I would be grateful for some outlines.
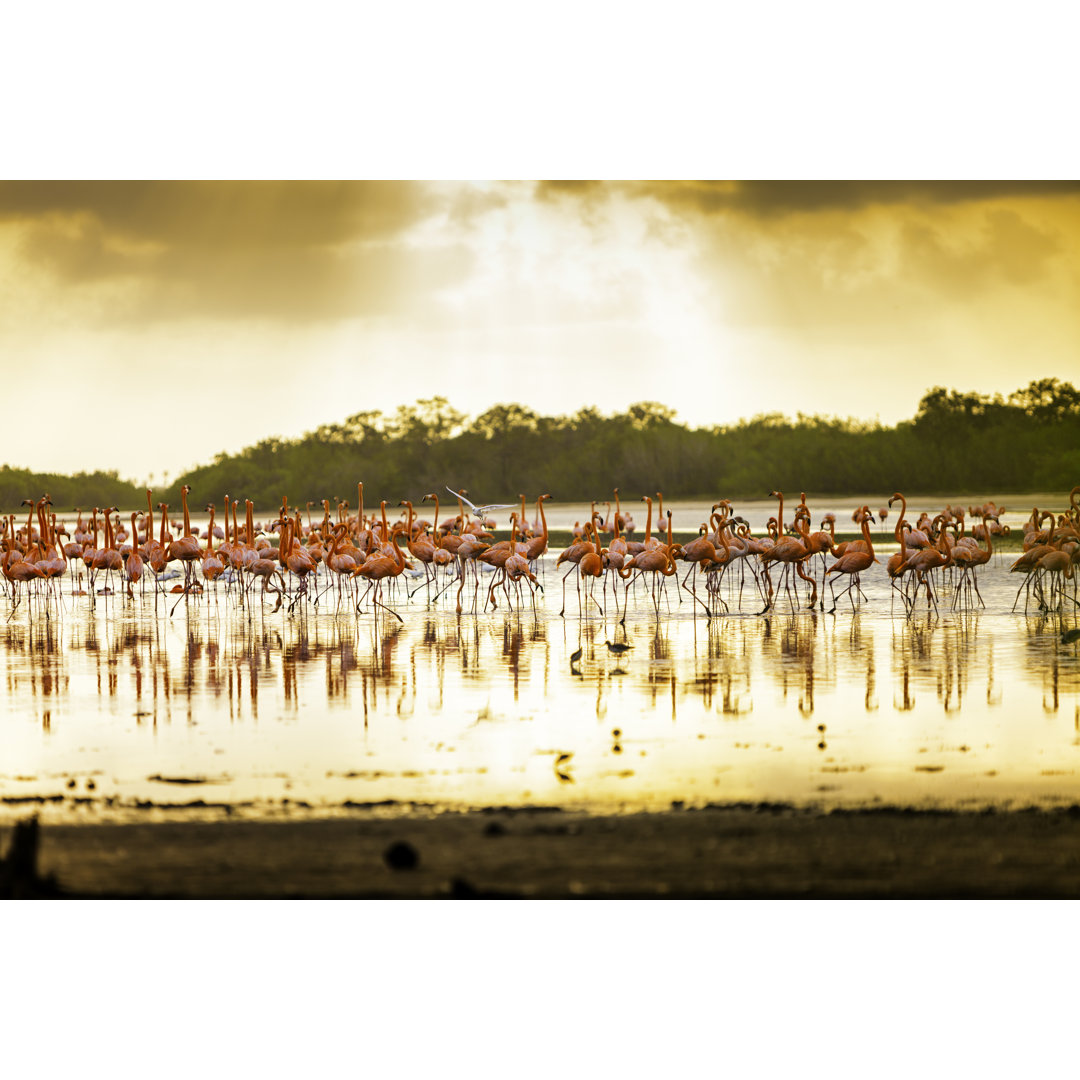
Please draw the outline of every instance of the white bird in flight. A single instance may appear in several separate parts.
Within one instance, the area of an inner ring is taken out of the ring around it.
[[[470,507],[475,515],[483,519],[488,513],[504,509],[516,507],[518,504],[490,504],[479,506],[473,503],[464,495],[446,486],[446,490],[456,497],[459,498]]]

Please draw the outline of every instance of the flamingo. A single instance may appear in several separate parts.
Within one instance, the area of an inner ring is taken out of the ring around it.
[[[352,576],[358,565],[356,554],[363,560],[363,555],[356,548],[352,548],[352,552],[344,552],[339,549],[345,540],[349,527],[347,523],[341,523],[331,530],[329,544],[324,557],[324,562],[329,572],[337,576],[338,602],[340,606],[343,585],[348,578],[351,584]],[[328,583],[327,590],[331,587]]]
[[[144,564],[136,543],[137,537],[137,513],[133,511],[131,515],[133,544],[128,554],[124,567],[125,576],[128,583],[128,597],[134,599],[133,588],[134,583],[139,582],[143,575]]]
[[[146,538],[141,547],[140,553],[146,562],[150,564],[154,562],[153,554],[160,549],[163,560],[164,550],[161,542],[153,536],[153,508],[151,499],[152,490],[147,487],[146,491],[148,508],[147,515]],[[163,569],[164,560],[161,564]]]
[[[179,539],[173,541],[168,545],[167,554],[167,562],[178,560],[184,564],[185,578],[183,591],[187,592],[191,586],[192,568],[194,562],[200,558],[202,553],[196,537],[192,534],[187,497],[191,485],[184,484],[181,489],[184,526],[183,536]],[[168,520],[166,514],[162,521]]]
[[[534,566],[547,550],[549,535],[543,504],[545,500],[551,499],[551,494],[542,494],[537,499],[537,510],[540,518],[542,530],[541,535],[531,538],[526,544],[526,558]]]
[[[806,575],[805,564],[815,554],[821,554],[824,559],[824,549],[816,548],[809,530],[810,513],[803,505],[801,513],[797,513],[795,520],[795,525],[802,539],[802,545],[806,553],[800,558],[794,560],[793,565],[798,576],[811,585],[811,594],[807,609],[813,609],[817,603],[818,589],[816,577]],[[819,533],[814,535],[822,536],[828,541],[828,533]]]
[[[302,545],[297,537],[303,527],[298,509],[295,518],[287,518],[288,539],[285,545],[284,563],[289,572],[300,578],[300,586],[293,601],[293,605],[307,594],[308,576],[317,573],[317,562],[312,553]]]
[[[212,581],[223,575],[225,568],[225,564],[220,552],[215,552],[213,546],[215,535],[214,523],[215,519],[215,504],[211,503],[207,507],[210,517],[207,532],[208,541],[206,551],[202,559],[202,572],[205,581]]]
[[[413,502],[404,499],[399,505],[406,506],[408,513],[408,520],[406,528],[406,545],[412,555],[420,561],[424,568],[425,584],[430,582],[429,568],[434,564],[435,544],[426,536],[421,534],[414,538],[412,532],[414,516]]]
[[[651,535],[652,513],[652,499],[648,496],[642,496],[640,500],[647,504],[647,517],[645,535],[642,541],[627,541],[627,550],[630,555],[635,555],[640,552],[656,546],[659,542]]]
[[[977,584],[976,568],[989,562],[993,552],[991,534],[987,524],[992,519],[990,514],[984,513],[982,517],[982,534],[986,541],[987,546],[985,550],[979,547],[976,541],[972,542],[974,546],[968,545],[962,546],[958,543],[953,552],[953,559],[956,565],[960,567],[962,572],[960,582],[961,586],[970,573],[970,583],[974,588],[982,607],[986,607]],[[959,588],[956,595],[960,595]],[[956,601],[954,596],[954,607]]]
[[[106,592],[109,591],[110,574],[114,570],[123,570],[122,560],[118,550],[114,547],[114,538],[112,526],[112,513],[115,507],[111,507],[104,510],[105,518],[105,546],[94,553],[91,563],[92,570],[91,579],[92,587],[97,571],[104,569],[106,573]]]
[[[433,530],[435,541],[440,548],[450,553],[451,557],[455,557],[464,540],[464,532],[459,530],[456,534],[452,532],[453,522],[445,523],[442,527],[446,532],[439,536],[439,530]],[[425,496],[425,499],[432,498],[436,504],[436,522],[439,515],[439,499],[437,494],[433,493]],[[464,505],[459,498],[460,516],[459,520],[462,526],[465,520]]]
[[[893,534],[900,545],[900,551],[891,555],[886,564],[886,568],[893,590],[899,593],[907,610],[908,604],[908,597],[897,584],[903,574],[912,569],[908,564],[908,550],[906,544],[906,535],[911,525],[905,520],[906,498],[897,491],[889,500],[890,507],[895,500],[901,500],[901,508]]]
[[[440,510],[438,493],[429,493],[423,497],[423,502],[432,499],[435,503],[435,517],[431,532],[431,541],[434,547],[432,558],[432,567],[447,567],[454,562],[456,546],[460,545],[461,536],[440,536],[438,522]],[[432,572],[437,574],[437,568]],[[449,582],[443,588],[448,587]],[[451,544],[446,543],[451,540]]]
[[[764,570],[768,593],[763,613],[772,605],[774,593],[768,571],[769,562],[777,561],[784,564],[783,580],[787,582],[787,576],[791,565],[801,566],[802,562],[810,553],[802,539],[785,535],[783,528],[783,512],[784,500],[782,492],[772,491],[769,496],[778,497],[779,502],[777,521],[778,537],[769,550],[761,555],[760,561]],[[815,602],[817,590],[816,582],[813,582]],[[806,579],[805,571],[800,576]]]
[[[479,589],[479,575],[476,563],[479,556],[488,549],[488,544],[472,533],[467,533],[461,537],[461,542],[457,549],[457,556],[459,567],[459,587],[457,597],[457,614],[461,614],[461,597],[466,577],[466,563],[472,563],[474,582],[474,611]]]
[[[1061,607],[1064,594],[1064,580],[1073,578],[1073,560],[1069,553],[1060,549],[1052,549],[1041,556],[1036,563],[1036,575],[1040,578],[1051,574],[1051,585],[1049,600],[1041,591],[1041,579],[1039,584],[1042,607],[1046,610],[1055,610]]]
[[[659,617],[659,597],[656,590],[657,576],[668,577],[676,575],[677,571],[672,553],[664,546],[657,546],[639,552],[631,557],[617,572],[627,583],[624,589],[624,613],[621,621],[625,621],[630,579],[634,576],[634,571],[652,573],[651,593],[657,615]]]
[[[573,564],[563,576],[562,605],[559,615],[563,616],[565,609],[565,595],[566,579],[586,554],[599,552],[599,545],[594,547],[593,543],[586,538],[567,547],[558,557],[556,561],[556,570],[564,561]]]
[[[613,520],[612,539],[607,550],[607,556],[605,564],[608,568],[620,566],[629,553],[626,539],[621,534],[621,515],[616,514]]]
[[[224,526],[222,539],[217,548],[218,555],[224,560],[227,567],[232,565],[232,555],[234,548],[233,532],[231,533],[232,524],[231,511],[233,506],[227,493],[224,496],[224,509],[223,518]]]
[[[690,593],[694,602],[702,605],[707,618],[711,619],[712,614],[708,606],[696,593],[696,573],[700,564],[703,568],[708,562],[722,567],[726,559],[718,556],[714,544],[705,534],[708,525],[702,525],[701,530],[702,535],[682,546],[680,556],[682,560],[691,564],[681,584],[681,588]],[[693,576],[694,584],[688,588],[687,582]]]
[[[511,515],[511,534],[510,539],[492,545],[478,554],[476,558],[488,565],[492,566],[498,572],[489,586],[485,605],[485,609],[488,602],[495,604],[494,590],[500,582],[505,582],[506,576],[506,564],[509,559],[516,554],[524,556],[526,549],[525,545],[517,543],[516,536],[518,525],[518,516],[516,512]]]
[[[17,558],[9,564],[5,564],[3,573],[12,584],[12,594],[16,607],[19,602],[18,586],[45,576],[43,569],[35,563],[28,561],[24,558]]]
[[[595,520],[589,523],[592,529],[594,538],[594,549],[583,553],[578,562],[579,575],[582,580],[589,578],[603,578],[604,572],[604,552],[602,548],[599,534]],[[579,614],[581,614],[581,603],[580,580],[578,584]],[[586,580],[586,593],[596,602],[594,592],[590,593],[588,589],[588,583]],[[605,614],[605,609],[596,604],[601,611]]]
[[[374,590],[372,597],[373,608],[381,607],[392,614],[401,622],[404,622],[398,614],[381,602],[382,581],[397,576],[405,569],[405,560],[403,552],[397,542],[397,537],[404,527],[396,523],[389,536],[393,552],[392,556],[382,553],[370,555],[363,565],[357,567],[353,574],[365,577],[369,582],[368,588],[357,604],[357,611],[359,611],[365,597]]]
[[[155,575],[160,575],[166,568],[168,561],[167,536],[166,530],[167,524],[167,504],[157,503],[158,508],[161,512],[160,539],[156,542],[156,546],[147,552],[146,561]],[[147,545],[150,549],[149,539]]]
[[[265,593],[271,587],[278,595],[278,606],[280,606],[281,599],[284,588],[284,579],[277,560],[263,556],[257,556],[250,563],[245,564],[245,570],[254,577],[261,577],[263,581],[261,593]],[[279,580],[281,585],[280,589],[272,585],[275,574]]]
[[[859,575],[874,563],[878,561],[874,555],[872,541],[869,530],[868,522],[873,519],[868,507],[864,507],[861,514],[861,527],[867,550],[852,550],[847,552],[828,568],[826,575],[836,573],[847,574],[851,578],[849,585],[840,593],[840,597],[859,586]],[[830,582],[833,593],[833,606],[830,610],[830,614],[834,612],[839,598],[835,595],[834,584]],[[854,599],[849,596],[854,610]]]
[[[763,602],[767,601],[767,595],[758,577],[758,571],[750,556],[763,554],[772,545],[752,537],[745,519],[731,516],[730,500],[721,500],[713,505],[710,521],[717,523],[712,537],[714,546],[719,542],[726,552],[723,562],[718,571],[712,566],[706,568],[706,573],[715,578],[709,584],[710,591],[721,603],[725,603],[719,596],[720,583],[726,570],[737,562],[740,568],[740,603],[744,579],[744,570],[748,565],[753,576],[756,587]],[[724,517],[716,513],[718,508],[723,509]]]
[[[58,550],[58,542],[55,526],[55,514],[48,516],[45,512],[45,507],[49,502],[49,496],[45,495],[38,505],[39,530],[42,538],[39,548],[40,553],[35,563],[47,582],[51,582],[62,575],[67,568],[67,561]]]
[[[915,573],[917,581],[915,589],[916,597],[920,586],[926,586],[928,608],[932,602],[936,605],[936,598],[933,594],[929,574],[932,570],[941,569],[951,564],[951,555],[945,540],[945,530],[941,529],[937,544],[922,548],[909,557],[906,567]],[[910,546],[911,536],[909,532],[907,541]]]
[[[535,588],[540,585],[531,570],[525,553],[526,545],[515,542],[518,524],[516,515],[511,515],[511,536],[508,548],[504,549],[506,555],[497,564],[503,577],[493,579],[488,596],[494,608],[496,604],[494,597],[494,589],[501,581],[509,605],[510,599],[506,584],[509,580],[514,582],[520,597],[520,583],[523,577],[529,582],[535,599]],[[491,554],[492,548],[478,557],[482,559]]]
[[[534,602],[536,588],[544,589],[530,568],[531,557],[528,552],[532,544],[527,544],[525,554],[517,550],[509,557],[504,565],[504,571],[506,578],[515,583],[520,591],[520,582],[523,577],[529,582]],[[545,536],[538,538],[546,544],[546,523],[545,526]]]

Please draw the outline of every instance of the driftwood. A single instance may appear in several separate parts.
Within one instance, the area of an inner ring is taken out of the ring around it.
[[[40,877],[37,872],[37,862],[39,843],[39,820],[35,817],[15,824],[7,853],[0,861],[0,899],[38,899],[58,897],[60,893],[54,876]]]

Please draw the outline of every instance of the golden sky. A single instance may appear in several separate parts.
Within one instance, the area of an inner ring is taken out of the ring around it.
[[[542,413],[563,414],[591,404],[608,413],[644,399],[663,401],[691,426],[730,422],[771,410],[899,420],[911,416],[931,385],[1003,394],[1045,375],[1080,382],[1080,184],[1059,182],[205,182],[17,182],[0,182],[0,350],[10,401],[36,401],[38,410],[8,408],[0,436],[0,463],[43,471],[113,468],[135,481],[154,481],[271,435],[294,436],[368,408],[386,411],[439,393],[471,417],[498,402],[521,402]]]

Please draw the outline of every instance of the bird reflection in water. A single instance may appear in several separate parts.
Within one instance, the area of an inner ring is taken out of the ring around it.
[[[574,753],[573,784],[551,775],[549,757],[543,781],[570,798],[589,799],[597,777],[610,776],[610,757],[649,755],[638,776],[618,780],[625,790],[669,791],[660,763],[670,756],[672,777],[695,776],[695,770],[766,768],[770,784],[783,771],[806,778],[805,763],[788,764],[793,755],[808,754],[849,780],[863,763],[883,761],[908,772],[908,759],[888,758],[916,740],[938,747],[921,733],[946,718],[950,725],[1004,703],[1002,724],[1024,710],[1072,717],[1080,684],[1080,660],[1057,614],[1002,620],[986,613],[941,611],[893,619],[865,612],[843,617],[800,611],[705,621],[681,616],[572,621],[547,619],[527,609],[467,620],[437,609],[404,624],[328,612],[260,615],[204,605],[194,617],[172,620],[131,610],[108,615],[99,610],[50,620],[18,616],[0,627],[0,658],[8,691],[4,709],[48,731],[48,745],[102,745],[119,760],[127,753],[125,738],[146,747],[189,748],[222,737],[219,772],[241,773],[247,761],[286,754],[270,735],[281,723],[295,730],[288,754],[272,767],[292,773],[305,737],[323,737],[342,758],[326,769],[402,778],[416,773],[418,761],[443,775],[446,753],[474,754],[470,766],[508,774],[538,746]],[[882,704],[917,721],[890,729],[869,718]],[[768,767],[752,756],[770,743],[787,753]],[[741,743],[759,748],[730,761],[732,723]],[[90,716],[101,720],[95,744],[76,727]],[[148,739],[146,732],[177,728],[183,739]],[[171,774],[157,759],[139,775]],[[969,731],[954,740],[987,752]],[[514,777],[515,789],[541,790]],[[816,744],[827,741],[829,757],[821,758]],[[490,723],[472,723],[483,709]]]
[[[915,699],[911,685],[911,673],[909,661],[905,658],[902,664],[902,697],[898,704],[894,698],[894,708],[900,712],[908,712],[915,708]]]
[[[895,706],[899,711],[909,711],[916,706],[915,687],[933,691],[944,712],[949,715],[961,711],[971,691],[971,672],[986,673],[985,703],[991,707],[1003,701],[1001,684],[995,682],[994,634],[983,632],[978,614],[965,611],[946,623],[933,614],[925,619],[911,618],[892,633],[893,669],[901,674],[902,698]]]
[[[548,622],[515,612],[490,624],[431,616],[413,628],[389,621],[365,625],[346,616],[280,618],[278,623],[217,615],[178,626],[155,619],[80,617],[62,625],[58,619],[5,624],[0,631],[8,694],[49,699],[66,695],[71,681],[70,658],[93,676],[95,692],[104,700],[130,695],[136,720],[171,720],[177,704],[190,720],[192,699],[225,700],[230,720],[258,716],[261,684],[272,678],[286,708],[294,713],[303,702],[305,678],[317,662],[327,705],[349,707],[355,678],[359,673],[368,709],[376,692],[389,691],[395,713],[410,710],[419,690],[436,710],[444,706],[448,663],[453,663],[465,679],[487,681],[501,670],[518,703],[540,660],[547,678],[605,681],[623,671],[646,692],[649,707],[688,694],[700,698],[705,707],[733,716],[752,710],[751,677],[773,680],[802,716],[814,715],[820,693],[859,678],[866,712],[877,709],[878,674],[874,635],[861,615],[838,621],[813,612],[714,623],[695,649],[672,637],[670,622],[620,625],[584,624],[576,641],[567,641],[559,665],[549,671]],[[984,633],[979,614],[967,612],[945,620],[934,614],[889,622],[896,709],[913,710],[919,689],[931,690],[946,713],[961,710],[970,692],[969,671],[985,673],[987,704],[1001,703],[1004,685],[995,662],[993,633]],[[1063,643],[1053,615],[1019,620],[1027,650],[1022,675],[1039,682],[1048,710],[1057,709],[1062,693],[1080,690],[1080,661],[1071,642]]]

